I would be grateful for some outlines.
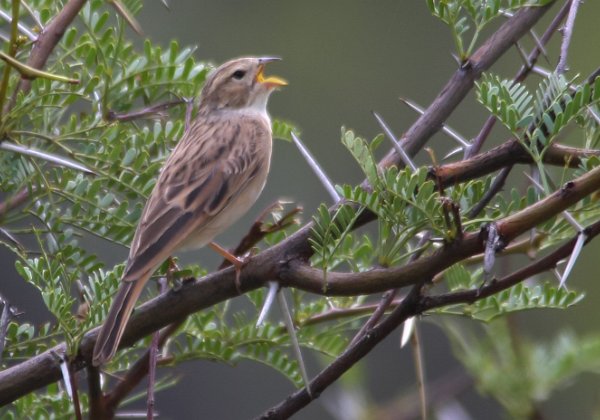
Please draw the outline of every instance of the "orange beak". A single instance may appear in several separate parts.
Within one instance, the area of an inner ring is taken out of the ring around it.
[[[265,77],[264,73],[265,63],[259,64],[259,68],[258,72],[256,76],[256,80],[257,82],[265,85],[269,88],[274,88],[288,85],[288,82],[278,77],[274,76]]]

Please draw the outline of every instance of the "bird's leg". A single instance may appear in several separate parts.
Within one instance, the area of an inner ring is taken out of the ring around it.
[[[242,294],[241,287],[240,278],[241,270],[247,262],[247,258],[241,258],[237,257],[216,243],[214,242],[210,242],[209,245],[211,248],[234,266],[236,275],[235,278],[235,285],[237,290],[239,294]]]
[[[177,264],[175,259],[171,256],[167,260],[167,266],[166,275],[167,283],[171,286],[174,291],[176,291],[180,289],[184,281],[188,280],[186,279],[182,280],[174,276],[175,272],[180,270]]]

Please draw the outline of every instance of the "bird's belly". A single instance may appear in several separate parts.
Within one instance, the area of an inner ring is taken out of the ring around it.
[[[188,236],[179,248],[182,251],[197,249],[203,247],[209,243],[219,234],[225,230],[243,216],[256,201],[265,186],[268,169],[261,174],[258,174],[246,187],[239,195],[232,199],[230,203],[217,215],[213,219],[213,220]]]

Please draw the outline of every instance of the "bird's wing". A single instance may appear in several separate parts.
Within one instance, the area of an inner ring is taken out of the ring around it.
[[[133,281],[153,270],[174,252],[188,236],[213,220],[246,186],[269,162],[270,153],[265,153],[264,147],[270,147],[270,128],[266,122],[255,118],[203,118],[195,121],[168,158],[143,212],[131,246],[129,258],[123,281]]]

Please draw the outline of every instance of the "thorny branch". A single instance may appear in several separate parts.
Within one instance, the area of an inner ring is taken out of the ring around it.
[[[27,66],[37,69],[42,69],[45,65],[49,57],[67,29],[72,23],[79,12],[85,4],[85,0],[69,0],[61,10],[41,32],[35,42],[35,45],[26,63]],[[28,92],[31,86],[31,81],[26,79],[22,78],[12,97],[11,105],[14,104],[18,91]]]
[[[556,72],[559,74],[565,73],[568,69],[567,64],[567,57],[572,35],[574,27],[575,20],[578,10],[580,4],[580,0],[572,0],[569,8],[569,12],[566,23],[563,29],[563,41],[561,45],[560,57],[559,62],[556,68]]]
[[[242,288],[247,291],[262,287],[268,279],[279,279],[282,285],[327,295],[353,295],[374,293],[411,285],[411,290],[382,321],[374,325],[311,382],[311,390],[317,396],[406,319],[437,307],[459,302],[471,302],[505,289],[534,274],[550,269],[573,249],[575,238],[547,256],[502,279],[496,280],[475,291],[458,292],[436,296],[424,296],[421,289],[423,284],[454,263],[481,253],[484,248],[486,232],[468,233],[434,252],[401,267],[374,270],[364,273],[328,273],[327,288],[323,291],[323,272],[307,266],[306,261],[312,252],[308,243],[311,225],[307,224],[292,236],[251,259],[242,272]],[[432,104],[402,137],[402,148],[411,156],[417,153],[438,129],[472,88],[476,79],[495,62],[544,15],[553,2],[545,6],[522,9],[501,26],[452,77]],[[172,290],[142,305],[131,319],[120,346],[129,346],[141,338],[170,324],[174,326],[188,315],[238,295],[233,269],[227,268],[186,284],[177,290]],[[566,184],[558,191],[532,206],[496,222],[501,240],[506,245],[539,223],[559,213],[600,188],[600,167]],[[6,404],[38,388],[60,379],[61,375],[56,354],[64,354],[66,347],[62,344],[25,362],[0,372],[0,404]],[[505,144],[461,162],[437,167],[432,173],[444,186],[478,177],[517,163],[529,163],[532,159],[516,140],[509,140]],[[43,67],[52,50],[85,1],[70,0],[62,11],[42,32],[27,64],[37,68]],[[102,396],[99,386],[99,373],[93,369],[89,370],[91,402],[106,399],[104,407],[116,408],[121,400],[147,375],[149,358],[147,354],[129,370],[126,377],[107,396]],[[581,150],[554,145],[544,157],[549,164],[576,166],[582,157],[600,154],[595,150]],[[264,414],[264,418],[282,418],[292,414],[313,400],[305,390],[300,390]],[[72,372],[90,366],[91,353],[97,333],[96,329],[89,332],[82,341],[77,355],[71,359]],[[398,155],[393,149],[381,162],[382,167],[401,164]],[[600,232],[600,221],[586,229],[588,241]],[[159,346],[169,337],[172,331],[162,331],[159,340]],[[101,417],[107,413],[92,405],[92,413]],[[30,84],[23,79],[18,88],[26,92]],[[361,223],[371,221],[374,216],[365,213]],[[562,21],[566,4],[554,21]]]
[[[432,309],[458,303],[471,303],[505,290],[534,275],[548,270],[556,266],[558,262],[570,254],[577,240],[576,236],[571,240],[547,256],[501,279],[496,280],[480,288],[467,291],[457,292],[436,296],[420,296],[420,285],[415,285],[411,291],[386,319],[363,336],[361,340],[350,346],[335,360],[315,377],[310,385],[313,394],[317,395],[349,369],[378,343],[409,317],[424,313]],[[264,412],[259,419],[283,419],[289,417],[310,403],[311,399],[304,388],[292,394],[279,404]],[[596,222],[586,230],[590,239],[600,234],[600,222]]]
[[[310,228],[310,224],[280,243],[262,252],[250,260],[241,275],[242,288],[247,291],[262,287],[267,279],[279,278],[284,286],[294,287],[319,294],[338,295],[352,295],[369,294],[418,283],[425,278],[431,278],[437,273],[457,262],[483,252],[485,235],[470,233],[428,256],[401,267],[378,269],[363,273],[328,273],[327,282],[329,287],[323,292],[323,272],[303,264],[308,251],[306,241]],[[208,275],[204,278],[186,283],[179,289],[170,291],[145,303],[137,309],[124,334],[121,348],[129,346],[141,338],[188,315],[238,295],[234,270],[229,268]],[[507,244],[542,221],[554,216],[600,188],[600,166],[568,183],[559,190],[530,207],[496,222],[501,240]],[[62,344],[23,363],[0,372],[0,404],[5,404],[23,395],[60,378],[60,371],[55,355],[67,350]],[[94,343],[98,330],[94,329],[85,336],[81,343],[78,356],[72,362],[76,368],[82,368],[90,362]]]

